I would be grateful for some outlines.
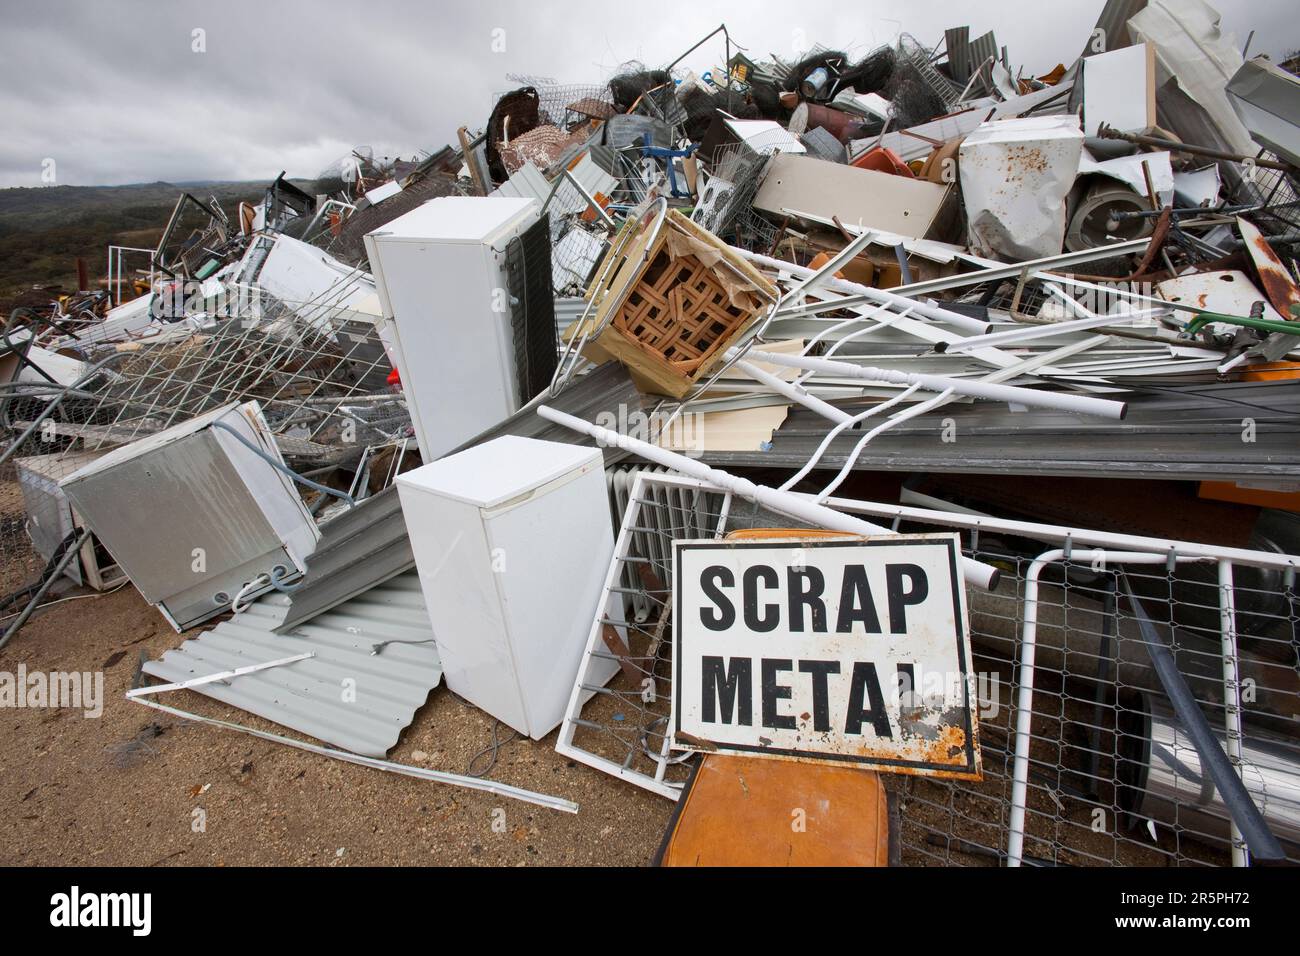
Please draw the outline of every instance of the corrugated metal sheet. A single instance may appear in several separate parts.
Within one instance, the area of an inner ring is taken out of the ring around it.
[[[968,78],[971,73],[979,70],[990,57],[996,58],[999,51],[994,32],[990,31],[969,43],[967,56],[968,68]]]
[[[963,84],[969,79],[971,68],[969,52],[969,26],[953,27],[945,31],[945,47],[948,59],[950,72],[954,80]]]
[[[192,688],[198,692],[357,754],[383,758],[441,680],[442,670],[435,644],[392,644],[373,654],[374,645],[384,641],[432,641],[432,632],[417,575],[413,570],[376,587],[284,635],[273,633],[290,605],[285,595],[273,592],[251,605],[247,610],[143,666],[144,672],[170,683],[312,651],[314,658]],[[355,699],[349,699],[347,681],[355,681]]]
[[[526,162],[494,191],[490,195],[494,197],[521,198],[534,198],[541,202],[545,201],[550,192],[550,184],[541,171],[532,162]]]
[[[1132,45],[1132,39],[1128,29],[1128,20],[1145,8],[1148,0],[1108,0],[1098,17],[1094,31],[1089,37],[1081,56],[1087,57],[1102,52],[1118,49]],[[1100,44],[1093,43],[1095,39],[1100,39]],[[1102,31],[1100,35],[1096,33],[1097,29]]]
[[[1041,409],[1014,412],[1001,403],[951,404],[879,434],[862,450],[854,470],[1239,481],[1292,481],[1300,466],[1300,395],[1287,381],[1184,386],[1123,396],[1129,403],[1127,418],[1115,421]],[[768,452],[705,452],[700,460],[717,467],[801,468],[826,436],[828,422],[807,409],[792,405],[786,421],[774,435]],[[832,441],[817,467],[821,475],[840,469],[862,436],[859,430],[847,430]],[[1250,440],[1243,441],[1246,418],[1254,422]],[[859,405],[838,403],[852,413]]]
[[[845,163],[847,158],[846,149],[829,131],[822,127],[816,127],[800,135],[804,145],[808,150],[809,154],[828,162]]]
[[[555,297],[555,313],[557,332],[557,341],[564,343],[563,334],[573,322],[580,318],[586,307],[586,300],[579,297]]]
[[[415,566],[395,487],[390,487],[336,517],[321,527],[321,538],[315,551],[307,558],[307,570],[300,587],[292,593],[292,605],[279,629],[285,631]],[[364,574],[352,575],[340,573],[355,567],[364,568]]]

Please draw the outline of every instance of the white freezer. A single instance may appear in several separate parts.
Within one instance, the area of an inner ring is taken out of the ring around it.
[[[480,197],[441,197],[429,201],[365,236],[370,264],[376,279],[385,322],[410,411],[423,460],[432,461],[514,413],[518,408],[511,316],[505,257],[507,243],[530,227],[540,216],[540,204],[533,198]]]
[[[614,543],[601,452],[594,448],[505,436],[398,476],[399,495],[448,688],[520,732],[538,740],[559,725],[565,711],[609,565]],[[612,658],[595,679],[603,685],[618,669]]]

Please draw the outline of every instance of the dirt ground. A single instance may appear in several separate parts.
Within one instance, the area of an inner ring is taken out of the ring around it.
[[[69,709],[0,709],[0,865],[240,866],[273,865],[645,865],[651,860],[673,810],[670,801],[554,753],[554,732],[541,742],[514,739],[501,747],[491,779],[579,803],[577,815],[355,765],[152,710],[124,699],[142,658],[155,659],[184,640],[129,586],[109,594],[58,604],[41,610],[0,654],[0,672],[103,671],[103,714],[95,719]],[[983,723],[985,781],[962,786],[908,777],[892,777],[888,785],[900,794],[901,862],[912,865],[997,865],[997,856],[975,847],[1002,846],[1001,822],[1009,796],[1008,707]],[[1040,780],[1031,789],[1027,853],[1073,865],[1169,865],[1176,858],[1224,864],[1223,854],[1163,834],[1158,847],[1130,836],[1090,831],[1091,801],[1072,801],[1054,809]],[[397,762],[462,774],[492,740],[494,720],[440,686],[388,756]],[[300,739],[293,731],[190,691],[168,692],[165,702],[180,709]],[[1049,745],[1062,733],[1046,716],[1039,718],[1032,757],[1042,768],[1066,765],[1067,755]]]
[[[105,596],[66,602],[41,610],[0,654],[0,671],[104,671],[104,710],[98,719],[61,709],[0,708],[0,865],[323,865],[645,865],[652,859],[672,810],[671,802],[560,756],[553,750],[555,733],[540,742],[516,740],[502,747],[490,778],[579,803],[577,815],[345,763],[242,734],[173,717],[124,699],[143,653],[151,659],[184,640],[129,586]],[[493,720],[439,687],[388,758],[459,774],[491,740]],[[291,736],[293,732],[190,691],[169,693],[167,703],[181,709]],[[196,833],[197,809],[204,811],[206,827]]]

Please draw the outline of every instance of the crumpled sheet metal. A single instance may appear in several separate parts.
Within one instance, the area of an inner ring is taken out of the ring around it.
[[[1173,77],[1182,91],[1203,109],[1234,152],[1252,156],[1256,149],[1249,133],[1232,107],[1225,86],[1244,62],[1236,38],[1221,32],[1219,13],[1201,0],[1150,0],[1146,8],[1135,15],[1128,22],[1129,31],[1136,41],[1148,42],[1156,48],[1157,81],[1160,85]]]
[[[960,173],[962,194],[968,218],[969,239],[974,252],[1008,261],[1025,261],[1060,253],[1066,228],[1066,200],[1078,172],[1084,137],[1076,116],[1053,116],[1003,120],[983,124],[965,138],[960,149]]]

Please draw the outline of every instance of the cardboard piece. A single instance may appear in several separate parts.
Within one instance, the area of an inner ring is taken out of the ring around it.
[[[910,238],[943,238],[952,227],[955,207],[950,186],[794,155],[781,155],[774,158],[754,201],[754,208],[778,216],[809,214],[828,218],[836,217],[844,224],[886,231]]]

